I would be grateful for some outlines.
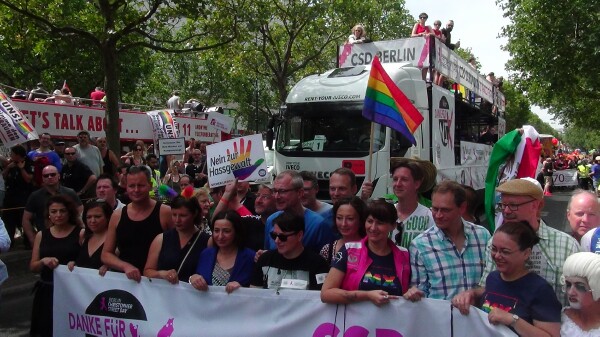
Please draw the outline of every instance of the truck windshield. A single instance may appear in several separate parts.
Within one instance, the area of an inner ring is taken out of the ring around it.
[[[349,156],[363,156],[368,154],[370,142],[370,134],[371,122],[361,116],[362,110],[362,102],[313,103],[306,104],[288,104],[284,122],[279,129],[276,148],[278,152],[289,155],[306,156],[330,157]],[[375,123],[374,142],[374,151],[381,149],[385,141],[385,128]]]

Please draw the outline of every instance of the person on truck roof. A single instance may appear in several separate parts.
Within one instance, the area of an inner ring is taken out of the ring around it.
[[[427,191],[431,189],[435,183],[436,176],[437,172],[435,167],[431,162],[421,160],[405,158],[400,158],[392,163],[390,171],[392,178],[392,185],[393,191],[398,200],[396,207],[398,214],[397,226],[392,233],[392,240],[398,245],[408,249],[412,240],[427,229],[434,225],[434,220],[431,211],[425,206],[419,203],[419,194]]]

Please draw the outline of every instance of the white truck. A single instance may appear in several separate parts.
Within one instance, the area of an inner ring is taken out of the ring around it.
[[[287,169],[313,171],[320,181],[319,199],[328,200],[328,179],[331,172],[340,167],[350,168],[356,174],[358,187],[369,176],[374,184],[374,197],[382,197],[391,193],[391,184],[389,172],[390,160],[395,157],[416,157],[433,162],[438,169],[438,180],[452,179],[481,191],[484,187],[485,177],[492,146],[478,143],[482,130],[500,129],[503,134],[504,97],[493,88],[492,84],[444,46],[435,45],[433,38],[427,60],[416,60],[419,53],[412,50],[413,60],[409,59],[405,62],[385,63],[384,57],[391,54],[384,48],[395,48],[393,55],[411,55],[411,50],[402,52],[398,46],[415,44],[417,52],[422,40],[405,39],[353,46],[348,50],[347,45],[340,53],[340,63],[347,66],[304,78],[292,88],[274,128],[275,142],[274,174]],[[363,103],[371,66],[367,64],[352,65],[353,59],[360,63],[373,58],[374,54],[379,54],[384,68],[391,78],[423,115],[424,120],[414,135],[417,141],[416,147],[399,133],[375,123],[371,173],[368,169],[371,122],[362,117]],[[442,61],[437,70],[456,83],[460,83],[462,77],[468,77],[470,82],[463,80],[461,86],[455,85],[455,93],[422,80],[422,67],[430,66],[431,71]],[[391,59],[387,57],[388,61],[398,61],[397,57]],[[447,63],[455,62],[454,68]],[[453,74],[453,68],[460,70]],[[441,60],[445,52],[446,58]]]

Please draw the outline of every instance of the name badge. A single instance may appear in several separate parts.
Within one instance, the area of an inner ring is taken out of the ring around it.
[[[284,278],[281,282],[281,288],[293,289],[297,289],[304,290],[308,289],[308,282],[305,280],[294,279],[290,279]]]

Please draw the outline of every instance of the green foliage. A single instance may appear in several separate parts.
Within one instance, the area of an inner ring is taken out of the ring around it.
[[[564,123],[570,122],[579,125],[599,124],[600,120],[600,85],[596,78],[596,74],[600,73],[600,62],[597,61],[600,42],[600,27],[598,23],[600,8],[600,2],[582,0],[548,1],[526,0],[499,0],[498,4],[503,8],[506,17],[511,20],[511,24],[503,29],[502,35],[509,39],[505,49],[510,52],[512,58],[508,63],[508,68],[515,72],[511,78],[520,91],[526,92],[531,102],[546,108]]]
[[[570,126],[565,129],[561,140],[566,143],[570,145],[571,148],[578,148],[587,151],[594,149],[600,149],[600,134],[596,128],[590,126],[586,127]]]

